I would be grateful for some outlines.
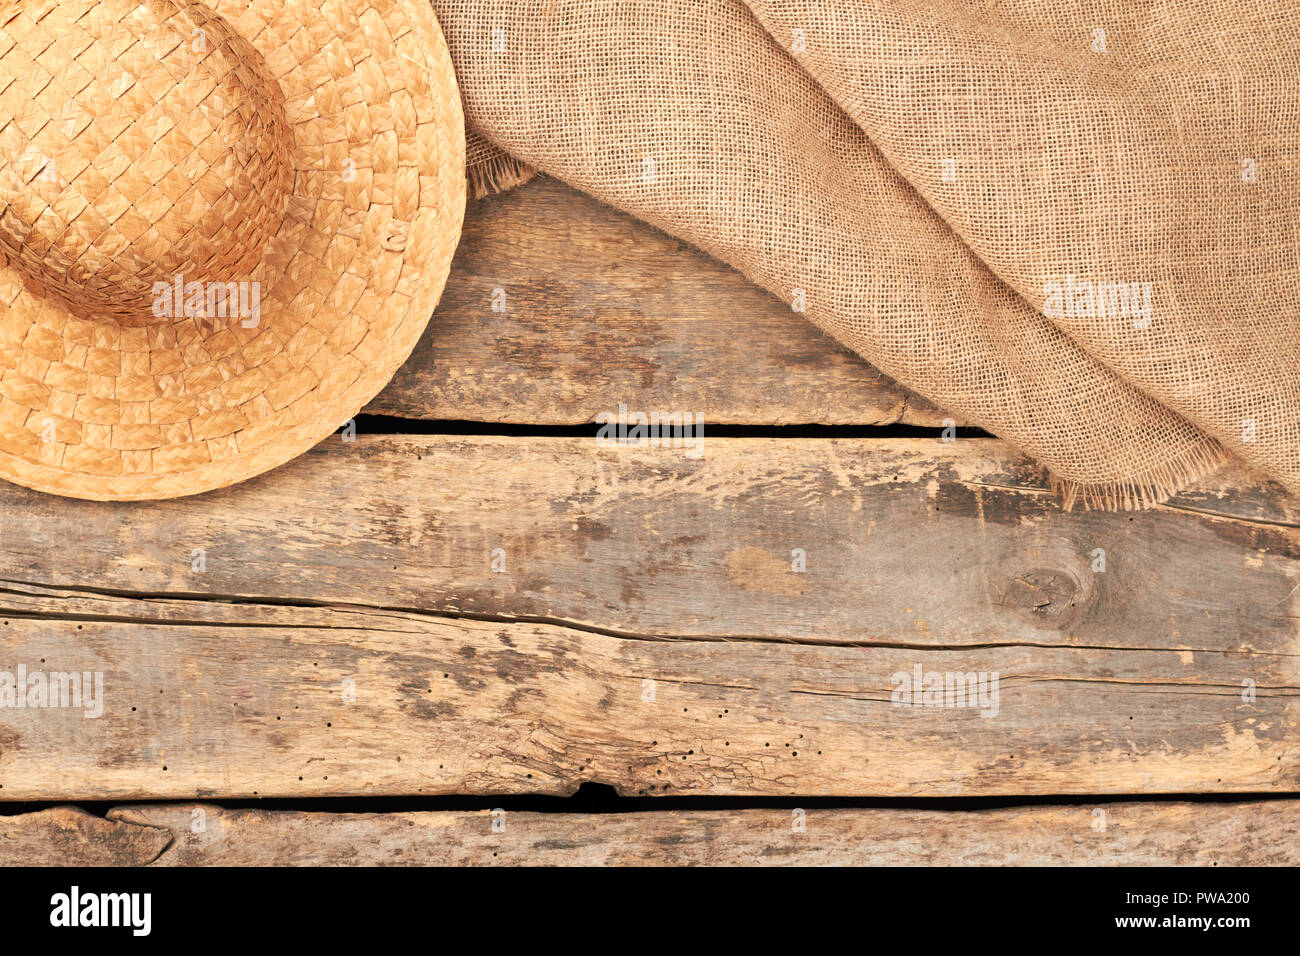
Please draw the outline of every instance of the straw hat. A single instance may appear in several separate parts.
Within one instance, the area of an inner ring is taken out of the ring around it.
[[[46,492],[93,499],[137,500],[181,496],[221,487],[276,467],[329,435],[381,390],[415,345],[442,291],[459,234],[465,205],[463,117],[449,52],[426,0],[0,0],[0,446],[0,477]]]

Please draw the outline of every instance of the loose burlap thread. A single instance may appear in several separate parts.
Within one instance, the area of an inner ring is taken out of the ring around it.
[[[805,312],[810,320],[906,386],[1022,448],[1048,468],[1071,501],[1126,508],[1158,501],[1232,457],[1293,492],[1300,488],[1300,288],[1300,201],[1295,150],[1300,140],[1300,13],[1293,5],[1050,0],[635,0],[574,0],[533,4],[504,0],[433,0],[453,53],[470,125],[515,157],[696,245]]]
[[[481,134],[471,128],[466,128],[466,173],[468,193],[471,199],[478,199],[510,189],[530,181],[536,175],[536,170],[521,162],[490,142]]]

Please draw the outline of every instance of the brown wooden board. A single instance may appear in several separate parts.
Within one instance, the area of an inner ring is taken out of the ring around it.
[[[633,410],[690,411],[718,424],[939,424],[947,414],[909,393],[730,268],[655,229],[545,176],[515,190],[470,204],[452,272],[433,319],[412,356],[366,411],[412,418],[536,424],[586,423],[623,403]]]
[[[0,487],[0,681],[18,670],[102,676],[102,717],[77,708],[0,707],[0,800],[142,800],[399,795],[569,794],[589,780],[630,795],[812,798],[1294,792],[1300,787],[1297,689],[1300,685],[1300,510],[1275,489],[1228,470],[1146,513],[1063,513],[1036,467],[992,439],[710,439],[714,424],[943,425],[947,414],[905,391],[724,265],[555,181],[541,177],[521,189],[472,205],[447,289],[429,330],[397,377],[366,411],[409,418],[537,425],[577,424],[618,409],[698,413],[707,424],[702,457],[677,449],[600,447],[591,439],[335,436],[292,465],[230,490],[161,504],[90,504]],[[444,863],[1297,864],[1293,800],[1216,803],[1130,802],[978,810],[684,810],[611,814],[450,812],[341,814],[166,804],[119,807],[103,817],[68,806],[0,818],[0,863],[124,865]],[[997,676],[997,711],[909,705],[893,699],[900,674]]]
[[[56,807],[40,811],[0,817],[0,866],[139,866],[154,862],[173,841],[173,834],[165,825],[155,826],[103,818],[74,807]]]
[[[1294,838],[1295,800],[1231,803],[1132,802],[969,811],[878,809],[765,809],[587,814],[490,811],[466,812],[342,813],[224,809],[210,804],[133,805],[109,810],[107,821],[68,809],[21,815],[0,820],[0,865],[98,864],[174,866],[553,865],[1193,865],[1300,865],[1300,845]]]
[[[894,796],[1295,791],[1300,774],[1297,734],[1297,516],[1264,489],[1224,502],[1214,481],[1163,508],[1127,515],[1061,511],[1030,464],[994,440],[708,440],[699,460],[672,448],[598,447],[593,439],[360,437],[354,444],[335,438],[271,476],[190,500],[141,505],[64,501],[5,487],[0,649],[6,669],[103,672],[104,716],[92,719],[73,709],[0,709],[0,797],[7,799],[162,799],[351,794],[570,793],[586,780],[611,784],[626,794],[852,795]],[[977,709],[894,705],[895,674],[999,674],[997,715],[982,717]],[[806,570],[791,570],[794,548],[806,550]]]

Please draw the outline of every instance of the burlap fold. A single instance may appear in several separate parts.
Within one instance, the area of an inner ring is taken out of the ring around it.
[[[1292,5],[1269,4],[944,0],[580,0],[534,4],[500,0],[434,0],[452,49],[470,124],[512,155],[690,242],[734,266],[900,382],[1035,455],[1075,497],[1114,508],[1156,501],[1232,455],[1293,491],[1300,489],[1300,288],[1300,205],[1296,153],[1300,138],[1300,16]]]

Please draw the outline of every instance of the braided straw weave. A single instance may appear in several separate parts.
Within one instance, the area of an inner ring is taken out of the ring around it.
[[[12,0],[0,3],[0,326],[0,477],[44,491],[92,499],[134,500],[173,497],[222,487],[279,465],[326,437],[382,389],[413,348],[441,295],[461,228],[466,195],[464,129],[458,90],[445,42],[426,0]],[[160,310],[158,292],[178,285],[228,291],[227,309],[185,308],[186,294]],[[261,308],[239,313],[239,289]]]

